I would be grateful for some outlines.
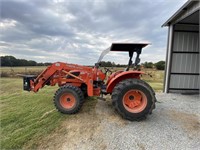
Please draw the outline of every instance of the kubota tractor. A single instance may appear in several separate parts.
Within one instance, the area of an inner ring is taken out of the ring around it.
[[[116,111],[124,118],[130,120],[140,120],[146,118],[147,115],[152,113],[152,111],[155,107],[156,98],[155,97],[155,93],[151,87],[147,83],[140,79],[140,75],[144,73],[136,69],[140,61],[139,57],[143,48],[149,44],[137,43],[113,43],[110,48],[106,49],[101,55],[98,61],[94,67],[90,67],[79,65],[60,62],[53,63],[52,65],[47,67],[42,73],[37,76],[28,75],[24,75],[23,78],[24,90],[36,92],[41,88],[47,85],[53,86],[57,84],[59,88],[56,92],[53,99],[55,106],[59,112],[66,114],[72,114],[77,113],[80,109],[84,102],[84,96],[101,96],[98,98],[103,99],[103,95],[110,94],[112,99],[112,103]],[[110,51],[121,51],[128,52],[130,58],[127,66],[128,67],[121,71],[112,72],[109,68],[104,67],[104,72],[100,69],[102,57]],[[134,52],[136,53],[135,61],[133,64],[132,59]],[[107,75],[107,73],[111,73],[108,75],[106,83],[104,81]],[[134,69],[130,70],[131,66]]]

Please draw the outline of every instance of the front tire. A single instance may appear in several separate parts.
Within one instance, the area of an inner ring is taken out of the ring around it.
[[[147,83],[141,80],[137,79],[127,79],[123,81],[122,81],[117,84],[113,90],[112,97],[112,103],[114,107],[120,115],[124,118],[132,121],[136,120],[138,121],[144,119],[145,119],[148,114],[151,114],[153,108],[154,110],[155,106],[155,100],[156,102],[155,94]]]
[[[82,106],[84,101],[84,97],[82,92],[80,88],[70,85],[65,85],[61,87],[56,91],[54,98],[54,103],[57,110],[62,113],[67,114],[74,114],[78,112]]]

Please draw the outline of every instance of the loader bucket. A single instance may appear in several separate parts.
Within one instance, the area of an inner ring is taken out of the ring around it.
[[[37,76],[33,75],[24,75],[23,78],[23,90],[30,91],[31,91],[30,83],[31,79],[33,82],[34,78],[35,80]]]

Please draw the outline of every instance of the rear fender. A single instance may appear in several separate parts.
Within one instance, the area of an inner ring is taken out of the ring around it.
[[[110,80],[107,84],[107,90],[106,88],[107,93],[112,93],[113,90],[116,85],[117,84],[121,81],[127,79],[133,78],[140,79],[140,75],[143,74],[144,74],[144,72],[138,71],[125,71],[127,72],[122,72],[118,74],[111,79]]]

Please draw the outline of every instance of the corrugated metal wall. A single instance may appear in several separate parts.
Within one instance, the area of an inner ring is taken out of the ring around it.
[[[173,64],[171,69],[171,73],[187,73],[196,74],[194,73],[198,74],[199,72],[199,67],[197,63],[199,63],[199,58],[198,54],[180,54],[174,53],[173,55],[172,62],[174,62],[174,64]]]
[[[170,75],[169,92],[171,92],[179,90],[190,90],[190,91],[199,89],[199,85],[200,81],[199,76],[199,31],[198,26],[184,25],[178,25],[178,24],[174,26],[174,32],[172,48],[172,61],[170,71]]]
[[[173,51],[182,52],[198,52],[199,50],[199,33],[187,32],[183,32],[175,31],[174,34],[174,38]]]

